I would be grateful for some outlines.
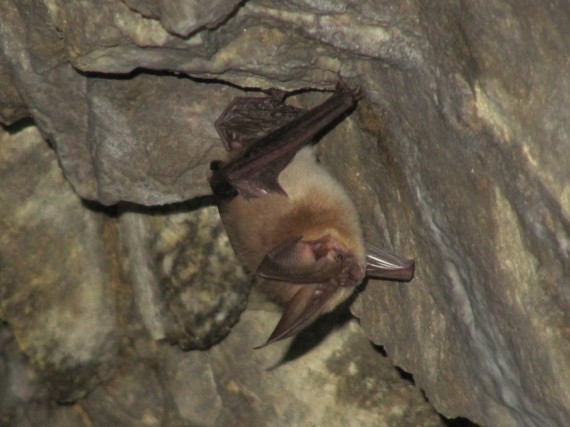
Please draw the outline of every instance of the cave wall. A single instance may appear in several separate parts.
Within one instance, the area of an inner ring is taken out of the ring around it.
[[[62,402],[114,392],[111,385],[131,348],[133,360],[162,356],[186,361],[170,347],[152,347],[162,339],[186,349],[207,347],[228,334],[243,310],[250,284],[244,272],[211,269],[205,279],[186,272],[235,263],[212,207],[213,220],[184,201],[208,195],[209,161],[226,156],[212,124],[231,99],[253,89],[331,89],[339,76],[361,87],[362,98],[356,111],[319,144],[320,160],[349,188],[361,215],[367,239],[416,259],[416,277],[409,285],[369,281],[351,307],[368,339],[383,346],[394,363],[411,374],[437,410],[448,417],[463,416],[483,425],[520,426],[564,425],[570,417],[569,273],[569,100],[570,5],[566,2],[525,2],[329,1],[108,1],[10,0],[0,3],[0,120],[11,131],[2,139],[2,224],[0,316],[7,324],[6,343],[16,341],[42,379]],[[28,116],[49,145],[29,142],[14,127]],[[184,405],[171,403],[152,416],[164,423]],[[167,402],[168,387],[157,386],[163,380],[148,376],[148,387]],[[312,106],[326,95],[318,91],[300,96],[296,102]],[[198,250],[214,246],[218,258],[212,260]],[[205,301],[198,315],[188,300]],[[237,393],[246,401],[243,382],[235,381]],[[236,286],[223,285],[228,273]],[[213,403],[214,419],[224,418]],[[131,346],[124,347],[122,336],[131,337]],[[201,315],[213,320],[204,329]],[[144,362],[132,362],[146,373]],[[188,291],[185,283],[201,283]],[[173,203],[171,210],[154,207]]]

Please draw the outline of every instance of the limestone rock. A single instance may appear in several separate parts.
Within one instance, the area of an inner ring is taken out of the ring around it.
[[[145,17],[150,17],[160,19],[162,26],[168,31],[183,37],[204,28],[212,28],[219,24],[231,14],[243,0],[197,0],[175,1],[161,0],[163,1],[135,0],[123,0],[129,7],[138,12]]]
[[[50,384],[52,396],[61,401],[73,401],[83,396],[105,378],[111,375],[117,353],[115,300],[110,285],[116,278],[112,260],[103,248],[114,237],[103,215],[85,208],[80,199],[71,191],[58,166],[56,156],[46,145],[35,128],[30,127],[12,137],[3,131],[0,135],[0,174],[4,187],[0,193],[0,217],[2,221],[2,233],[0,237],[0,318],[8,323],[21,349],[29,358],[42,380]]]
[[[120,217],[120,230],[128,255],[126,269],[133,285],[135,299],[144,323],[150,334],[156,340],[166,339],[186,350],[195,349],[207,349],[227,335],[245,308],[252,280],[238,264],[227,237],[215,206],[186,203],[157,209],[122,209]]]
[[[211,124],[233,97],[252,89],[331,89],[340,75],[361,87],[363,98],[354,114],[320,144],[321,161],[346,184],[361,214],[367,239],[417,260],[416,278],[409,284],[369,282],[352,308],[368,337],[385,348],[395,364],[410,372],[438,411],[450,417],[462,416],[486,426],[565,426],[570,418],[570,348],[568,334],[570,299],[568,292],[570,214],[568,149],[570,89],[568,54],[570,8],[563,2],[470,2],[366,1],[352,2],[311,0],[210,2],[212,9],[191,9],[201,2],[150,2],[9,0],[0,3],[0,113],[2,123],[12,123],[28,114],[54,148],[66,177],[81,197],[107,204],[127,201],[149,205],[178,202],[207,193],[208,163],[225,155]],[[210,411],[218,414],[221,401],[214,399]],[[212,387],[209,377],[203,373],[197,381]],[[301,100],[309,104],[318,100],[319,94]],[[236,401],[248,403],[245,391]],[[39,179],[35,169],[28,179]]]

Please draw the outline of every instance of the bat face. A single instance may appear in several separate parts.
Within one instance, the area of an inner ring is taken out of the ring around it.
[[[317,163],[311,148],[306,146],[314,136],[355,106],[358,92],[350,89],[341,80],[332,96],[314,109],[307,111],[287,106],[278,98],[236,98],[216,122],[218,132],[233,155],[233,160],[223,166],[216,162],[210,184],[214,193],[218,197],[221,216],[236,254],[250,271],[268,280],[263,289],[285,306],[282,317],[265,345],[296,334],[313,322],[319,315],[333,309],[349,297],[352,292],[363,280],[366,274],[398,280],[410,280],[413,274],[413,261],[403,259],[384,251],[365,248],[359,219],[355,207],[343,187]],[[256,122],[261,122],[259,129],[254,126]]]

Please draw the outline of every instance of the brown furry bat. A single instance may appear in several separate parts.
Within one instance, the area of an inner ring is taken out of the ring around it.
[[[271,91],[272,96],[263,98],[236,98],[216,122],[216,129],[233,157],[229,163],[213,162],[210,185],[219,202],[221,217],[238,258],[253,272],[267,280],[264,289],[284,304],[284,314],[265,345],[295,335],[314,321],[320,314],[330,311],[347,299],[367,274],[374,277],[410,281],[414,271],[414,261],[401,258],[381,249],[365,246],[357,211],[343,187],[318,164],[309,144],[314,137],[355,107],[358,97],[358,91],[351,89],[341,80],[332,96],[316,107],[307,111],[284,104],[285,92]]]

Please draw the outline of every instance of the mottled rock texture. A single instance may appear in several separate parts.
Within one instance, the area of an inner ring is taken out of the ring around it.
[[[113,247],[113,234],[106,226],[106,218],[101,214],[87,210],[71,190],[57,165],[57,158],[41,139],[35,128],[29,127],[14,140],[3,132],[0,138],[0,174],[3,186],[0,196],[0,217],[3,225],[0,241],[0,317],[8,323],[19,345],[37,369],[39,375],[51,384],[54,397],[62,401],[74,401],[111,374],[117,350],[115,297],[112,287],[117,278],[112,254],[105,250]]]
[[[19,397],[4,402],[16,425],[27,425],[50,409],[40,405],[35,413],[20,408],[46,394],[36,383],[48,383],[59,400],[72,400],[91,391],[70,418],[128,425],[191,425],[204,415],[206,426],[227,420],[226,405],[246,405],[256,421],[282,415],[298,425],[298,410],[311,414],[315,407],[291,409],[290,402],[273,402],[272,413],[264,411],[264,396],[274,396],[236,378],[220,380],[220,366],[233,373],[232,358],[244,356],[239,349],[221,356],[222,349],[238,339],[247,349],[264,340],[268,325],[249,343],[248,314],[238,325],[247,335],[233,335],[208,353],[185,353],[156,340],[166,336],[184,348],[221,339],[236,318],[248,288],[221,298],[237,309],[224,308],[229,323],[211,321],[214,334],[199,328],[201,340],[189,344],[188,331],[195,327],[191,306],[179,311],[186,290],[160,274],[174,270],[157,268],[151,281],[132,264],[147,259],[160,261],[159,240],[152,240],[153,206],[183,201],[208,194],[208,163],[225,155],[212,123],[233,97],[254,89],[331,89],[339,75],[361,87],[363,98],[354,114],[320,142],[321,161],[348,187],[361,214],[367,239],[416,258],[416,278],[409,284],[369,282],[351,307],[368,338],[384,347],[394,363],[411,373],[437,410],[449,417],[461,416],[488,426],[566,426],[570,417],[570,155],[570,3],[562,1],[363,1],[215,1],[5,0],[0,3],[0,122],[9,125],[29,116],[56,153],[20,140],[20,133],[2,139],[2,172],[0,317],[7,323],[6,354],[15,354],[16,343],[42,382],[30,374],[6,388]],[[69,190],[56,164],[79,197],[106,205],[128,202],[149,206],[148,211],[116,208],[111,216],[106,209],[83,205]],[[329,366],[325,370],[330,381],[311,383],[320,391],[351,380]],[[216,396],[203,403],[184,394],[185,381]],[[292,101],[311,106],[326,95],[314,91]],[[141,406],[133,407],[123,393],[130,389]],[[375,397],[367,414],[383,414]],[[24,361],[11,358],[9,364],[25,373]],[[138,251],[129,236],[141,237],[146,245]],[[63,408],[53,405],[54,423],[61,420]],[[132,385],[141,375],[148,394]],[[335,349],[317,348],[330,361]],[[334,422],[307,415],[306,422]],[[163,370],[148,360],[168,361]],[[48,349],[37,336],[50,336]],[[268,376],[262,364],[250,368]],[[155,407],[144,399],[167,402]],[[254,358],[273,357],[256,352]],[[210,372],[201,363],[213,363]]]
[[[13,427],[62,426],[162,426],[166,427],[247,425],[256,427],[338,423],[360,426],[443,426],[442,421],[417,388],[401,377],[389,360],[374,349],[354,320],[329,316],[296,340],[257,351],[252,348],[264,342],[279,317],[279,310],[256,294],[250,301],[250,307],[233,330],[247,300],[251,280],[237,264],[215,207],[207,205],[207,198],[158,208],[122,204],[112,209],[80,200],[65,180],[54,153],[33,125],[22,129],[0,130],[0,176],[5,185],[0,192],[1,234],[0,323],[0,425]],[[185,349],[204,349],[218,343],[208,351],[181,351]]]

